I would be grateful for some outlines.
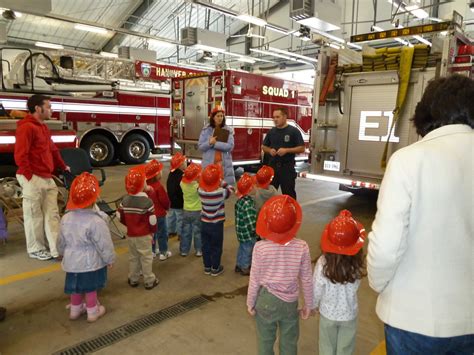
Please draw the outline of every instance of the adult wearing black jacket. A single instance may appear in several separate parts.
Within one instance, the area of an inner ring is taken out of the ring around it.
[[[302,136],[298,129],[288,124],[288,111],[284,108],[279,108],[273,111],[273,121],[275,125],[267,134],[262,145],[262,150],[269,155],[269,160],[268,164],[273,168],[275,173],[272,184],[277,189],[281,186],[282,194],[286,194],[296,199],[295,182],[297,174],[295,168],[295,155],[305,151],[304,141]]]
[[[170,170],[167,181],[167,191],[170,202],[170,208],[168,212],[167,221],[168,230],[170,236],[181,235],[182,231],[182,226],[183,204],[184,204],[183,197],[183,193],[180,184],[183,174],[183,172],[186,167],[186,157],[180,153],[176,153],[171,159]]]

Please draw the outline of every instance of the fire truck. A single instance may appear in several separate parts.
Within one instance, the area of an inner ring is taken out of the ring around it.
[[[367,56],[377,62],[367,63],[366,58],[356,64],[348,62],[347,50],[323,49],[319,56],[319,66],[314,90],[319,96],[319,104],[315,109],[315,119],[312,127],[311,146],[311,163],[309,171],[300,173],[301,177],[339,183],[342,190],[358,193],[370,189],[378,190],[385,171],[385,163],[395,151],[415,142],[420,139],[411,121],[417,104],[420,100],[427,85],[431,79],[456,73],[474,78],[473,71],[474,48],[472,40],[467,38],[454,23],[446,23],[448,34],[439,36],[433,39],[433,48],[421,48],[423,55],[417,59],[417,50],[421,49],[415,45],[414,58],[411,67],[392,70],[397,49],[379,49],[375,55]],[[397,101],[401,90],[405,90],[406,96],[403,103]],[[409,73],[405,89],[402,88],[403,75]],[[401,107],[398,119],[394,116],[394,110],[397,106]],[[409,27],[404,31],[412,31]]]
[[[262,157],[261,148],[265,135],[274,125],[272,119],[272,111],[278,108],[284,108],[288,110],[289,124],[294,126],[300,131],[307,146],[309,142],[312,119],[312,106],[313,86],[269,76],[234,70],[215,71],[206,75],[172,79],[172,141],[180,146],[188,157],[194,160],[199,160],[202,156],[197,144],[202,128],[208,123],[211,110],[216,106],[222,106],[225,110],[226,124],[233,128],[235,137],[232,155],[234,165],[257,165],[261,163]],[[308,151],[298,156],[297,160],[306,160],[308,156]]]
[[[35,93],[43,93],[51,96],[53,116],[65,129],[76,131],[79,146],[87,151],[92,164],[96,166],[106,166],[118,159],[128,164],[138,164],[147,160],[152,150],[170,148],[170,77],[190,75],[202,72],[174,66],[127,59],[105,57],[73,51],[54,51],[34,52],[28,49],[14,48],[0,48],[1,78],[0,103],[8,110],[25,110],[28,97]],[[10,151],[13,143],[11,138],[0,139],[0,151]]]

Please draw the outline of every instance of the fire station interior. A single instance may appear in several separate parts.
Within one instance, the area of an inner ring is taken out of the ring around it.
[[[273,125],[272,112],[279,107],[288,108],[288,123],[298,129],[305,143],[305,152],[296,156],[296,193],[304,215],[297,237],[308,242],[313,267],[321,254],[320,239],[326,224],[345,208],[369,231],[375,216],[378,191],[384,170],[381,165],[385,149],[389,154],[419,139],[409,121],[429,79],[456,73],[473,77],[474,0],[439,1],[435,0],[248,0],[34,0],[0,1],[0,57],[1,61],[0,114],[0,201],[5,219],[4,233],[0,235],[0,307],[7,309],[0,322],[0,355],[13,354],[154,353],[165,354],[257,354],[257,335],[255,321],[247,312],[246,300],[249,277],[235,272],[237,248],[234,206],[238,198],[234,193],[225,203],[223,259],[224,273],[215,278],[204,274],[202,258],[191,253],[186,257],[180,256],[178,235],[168,238],[172,256],[165,260],[153,259],[153,271],[161,282],[152,291],[128,286],[129,246],[124,236],[127,229],[116,219],[109,224],[117,258],[98,297],[108,311],[96,322],[69,319],[69,297],[64,292],[65,274],[58,259],[40,261],[29,257],[26,248],[21,189],[15,177],[15,134],[17,123],[27,115],[26,100],[34,93],[51,96],[52,118],[46,122],[55,145],[60,149],[83,148],[92,166],[103,170],[106,178],[99,196],[106,202],[119,200],[126,195],[124,178],[130,168],[156,159],[164,165],[161,182],[165,187],[172,154],[182,151],[190,161],[202,161],[196,141],[214,106],[223,107],[227,122],[235,131],[234,169],[237,180],[244,172],[254,175],[263,162],[261,147],[264,137]],[[355,354],[384,354],[384,326],[375,313],[377,296],[364,277],[358,292],[358,312]],[[318,354],[319,314],[300,321],[298,354]],[[412,72],[403,111],[393,131],[393,115],[401,71]],[[58,205],[62,216],[69,193],[58,177]],[[404,48],[414,47],[414,61],[403,67],[399,59]]]

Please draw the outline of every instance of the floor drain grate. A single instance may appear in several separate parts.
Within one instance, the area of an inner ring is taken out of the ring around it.
[[[207,299],[201,296],[197,296],[156,312],[155,312],[98,336],[84,341],[70,347],[57,351],[52,355],[75,355],[91,353],[111,345],[133,335],[143,331],[166,320],[171,319],[207,303]]]

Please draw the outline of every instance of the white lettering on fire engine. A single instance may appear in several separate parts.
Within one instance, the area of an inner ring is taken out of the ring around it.
[[[264,85],[262,88],[262,93],[265,95],[274,96],[285,97],[289,97],[290,94],[293,99],[295,97],[295,93],[294,90],[290,90],[283,88],[268,86]]]
[[[188,73],[184,71],[170,69],[166,68],[156,67],[156,74],[157,76],[170,77],[182,77],[190,75],[194,75],[194,73]]]
[[[393,131],[389,138],[390,131],[393,121],[393,113],[390,111],[361,111],[360,116],[359,137],[358,137],[360,141],[372,141],[377,142],[381,141],[383,142],[387,141],[395,143],[399,143],[400,138],[395,136]],[[366,135],[366,129],[375,129],[379,128],[379,122],[367,122],[367,117],[383,117],[388,117],[387,130],[387,135],[383,136]]]

